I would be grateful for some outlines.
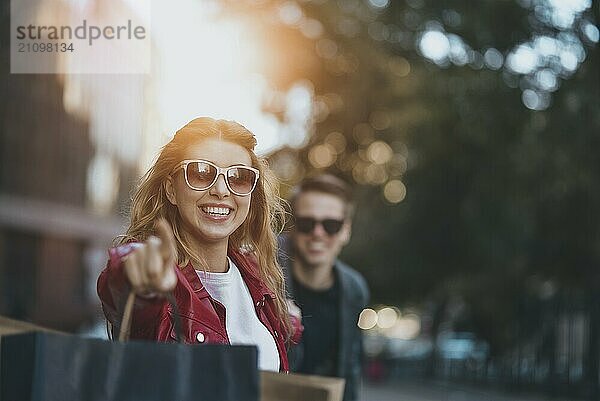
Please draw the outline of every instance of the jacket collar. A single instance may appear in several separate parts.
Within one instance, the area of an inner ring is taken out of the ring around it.
[[[197,294],[199,298],[205,298],[209,296],[208,292],[202,283],[190,260],[186,266],[180,268],[181,273],[182,273],[190,285],[193,291]]]
[[[263,279],[260,278],[260,274],[258,266],[258,261],[254,253],[237,250],[233,250],[229,249],[228,255],[239,269],[242,276],[254,300],[261,299],[268,297],[275,299],[275,295],[265,284]]]
[[[266,297],[276,298],[274,294],[265,284],[263,280],[259,277],[258,264],[256,257],[253,253],[229,249],[228,254],[229,258],[233,261],[238,268],[246,285],[250,292],[252,297],[255,302]],[[199,298],[205,298],[210,296],[204,285],[202,283],[197,273],[190,262],[185,266],[179,269]]]

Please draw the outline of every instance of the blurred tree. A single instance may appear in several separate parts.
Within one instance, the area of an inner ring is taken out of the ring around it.
[[[595,150],[600,130],[597,1],[556,2],[537,0],[469,2],[465,0],[425,1],[352,0],[331,2],[317,1],[292,1],[230,2],[232,11],[261,18],[263,35],[275,41],[277,58],[270,61],[273,68],[266,74],[283,93],[300,80],[311,80],[315,131],[300,150],[283,150],[272,155],[274,167],[298,163],[295,174],[283,174],[291,185],[305,175],[328,169],[356,183],[359,205],[352,242],[344,257],[363,271],[371,286],[374,302],[408,305],[433,299],[442,304],[451,296],[461,296],[469,306],[470,328],[488,340],[497,353],[510,348],[515,340],[514,323],[523,311],[523,299],[539,299],[544,287],[597,289],[597,268],[600,257],[600,213],[597,207],[600,193],[593,184],[600,181],[600,158]],[[284,108],[277,115],[285,121]],[[525,325],[520,330],[539,329]]]

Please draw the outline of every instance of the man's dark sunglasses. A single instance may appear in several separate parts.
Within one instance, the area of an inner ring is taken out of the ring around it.
[[[295,217],[295,226],[297,231],[306,234],[308,234],[313,232],[317,224],[320,224],[328,235],[335,235],[340,231],[344,224],[344,220],[329,219],[325,219],[321,221],[308,217]]]

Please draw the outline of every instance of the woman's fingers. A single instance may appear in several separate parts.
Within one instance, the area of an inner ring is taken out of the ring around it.
[[[176,262],[176,258],[177,254],[176,249],[176,243],[171,226],[168,223],[163,217],[156,222],[156,230],[158,238],[160,238],[161,242],[159,249],[163,264],[163,274],[159,289],[163,292],[166,292],[174,289],[177,283],[177,277],[174,269]]]
[[[175,272],[174,267],[171,265],[167,267],[162,278],[162,280],[158,289],[161,292],[167,292],[171,291],[176,287],[177,281],[177,276]]]
[[[177,281],[177,277],[174,269],[176,258],[176,249],[175,242],[171,228],[165,220],[162,219],[157,222],[157,236],[151,236],[147,239],[146,243],[129,254],[124,260],[126,273],[134,291],[139,294],[144,294],[158,292],[168,292],[175,288]]]
[[[147,278],[148,284],[152,285],[154,283],[161,279],[164,268],[163,267],[163,261],[160,253],[160,249],[162,245],[160,239],[154,236],[150,236],[146,242],[146,250],[145,271]]]
[[[124,265],[125,273],[133,289],[137,292],[142,285],[143,281],[141,274],[141,270],[139,266],[139,254],[136,252],[132,252],[128,255],[127,255],[124,261]]]
[[[176,255],[176,244],[172,229],[168,222],[164,218],[160,218],[155,225],[157,236],[161,241],[160,249],[160,253],[165,263],[165,265],[170,262],[174,262]]]

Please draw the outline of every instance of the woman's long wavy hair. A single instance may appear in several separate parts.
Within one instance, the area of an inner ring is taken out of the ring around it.
[[[173,139],[163,147],[155,163],[141,179],[140,183],[132,198],[130,224],[125,234],[116,239],[117,244],[132,241],[144,241],[155,232],[154,223],[160,218],[165,218],[171,225],[177,245],[177,261],[180,266],[186,266],[190,260],[205,264],[202,257],[191,247],[182,229],[183,225],[176,206],[169,202],[166,195],[165,182],[177,164],[183,160],[186,148],[193,144],[208,138],[216,138],[240,145],[248,151],[252,161],[252,166],[260,171],[259,180],[252,194],[248,216],[242,224],[229,238],[229,246],[234,249],[253,252],[258,260],[259,275],[269,289],[276,295],[275,300],[276,311],[286,331],[290,334],[290,326],[285,297],[284,277],[276,258],[277,240],[276,235],[281,232],[284,222],[285,212],[282,199],[278,196],[278,182],[265,159],[257,157],[254,151],[256,140],[253,134],[243,126],[233,121],[219,120],[204,117],[194,119],[177,131]]]

